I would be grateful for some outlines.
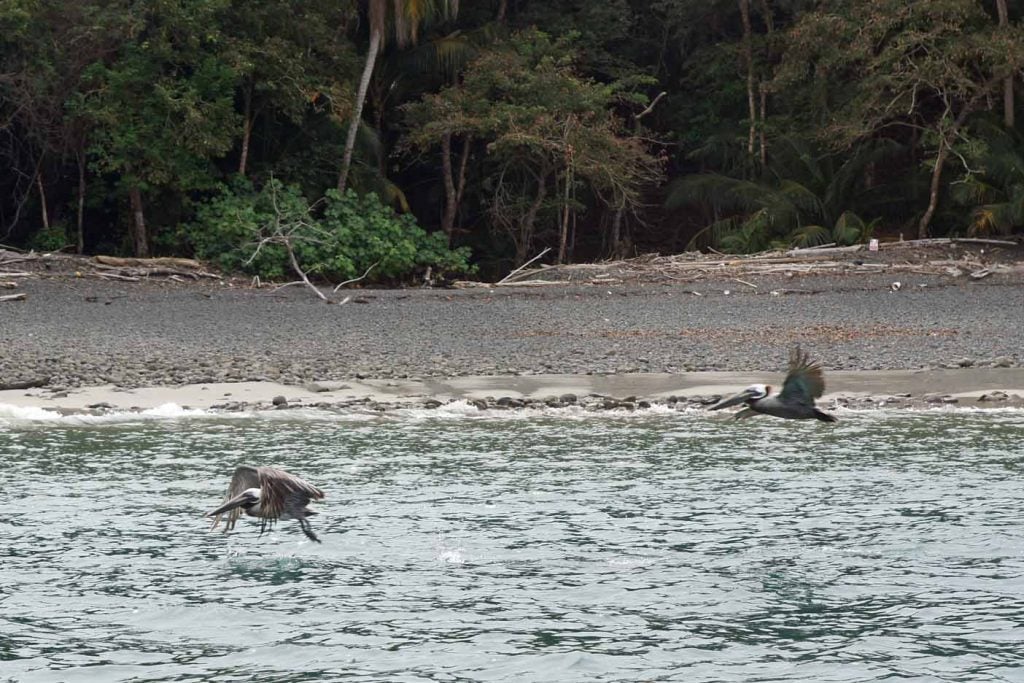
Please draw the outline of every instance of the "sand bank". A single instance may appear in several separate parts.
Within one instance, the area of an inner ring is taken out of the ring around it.
[[[276,408],[275,399],[282,407],[319,406],[343,406],[365,401],[388,406],[413,405],[431,401],[521,399],[542,401],[550,397],[599,395],[619,399],[662,401],[674,396],[683,399],[728,394],[755,382],[777,384],[781,378],[778,373],[693,372],[676,374],[650,373],[595,375],[468,376],[446,379],[429,378],[413,380],[386,379],[319,383],[303,386],[264,382],[213,383],[127,389],[106,385],[56,392],[40,389],[0,391],[0,404],[49,409],[63,412],[145,410],[168,404],[198,409]],[[943,397],[974,405],[979,397],[1001,392],[1024,397],[1024,368],[967,368],[963,369],[908,371],[837,371],[828,374],[828,391],[821,402],[825,405],[846,400],[879,400],[897,396],[917,402]]]

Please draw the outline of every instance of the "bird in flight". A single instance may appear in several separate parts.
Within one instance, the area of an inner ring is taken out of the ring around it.
[[[781,391],[771,396],[771,387],[763,384],[755,384],[709,408],[709,410],[716,410],[744,403],[746,407],[735,414],[735,419],[744,419],[759,414],[764,414],[787,419],[815,419],[827,422],[836,422],[838,418],[817,409],[814,404],[814,399],[822,397],[825,386],[822,368],[797,346],[790,353],[788,370]]]
[[[305,535],[313,541],[321,542],[311,528],[308,517],[318,514],[306,507],[311,500],[321,500],[325,497],[321,490],[302,479],[283,470],[271,467],[255,467],[242,465],[236,469],[229,485],[226,500],[221,506],[206,515],[214,518],[211,531],[219,525],[222,515],[226,516],[224,532],[231,530],[242,513],[260,519],[261,527],[260,536],[279,520],[297,519]]]

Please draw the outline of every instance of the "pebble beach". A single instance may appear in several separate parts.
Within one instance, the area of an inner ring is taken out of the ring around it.
[[[1024,357],[1024,284],[1015,273],[977,282],[926,275],[906,277],[896,288],[888,275],[763,277],[738,282],[728,278],[683,284],[665,283],[515,287],[364,289],[349,291],[346,304],[326,304],[302,288],[258,289],[231,282],[110,282],[64,275],[28,278],[18,285],[26,300],[0,305],[0,384],[36,383],[35,393],[52,397],[102,385],[116,390],[248,382],[307,388],[348,381],[423,382],[432,378],[512,378],[550,375],[585,378],[663,376],[687,377],[690,373],[783,373],[789,348],[798,343],[821,361],[827,372],[936,371],[1020,368]]]

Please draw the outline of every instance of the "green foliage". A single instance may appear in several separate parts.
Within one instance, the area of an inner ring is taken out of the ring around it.
[[[406,279],[430,266],[439,277],[471,272],[469,248],[449,249],[444,234],[425,232],[410,214],[398,214],[372,194],[358,195],[350,189],[343,195],[331,189],[322,201],[312,207],[296,187],[272,180],[259,190],[243,179],[236,179],[232,186],[222,188],[219,194],[199,207],[196,221],[187,228],[187,234],[199,258],[213,260],[227,270],[248,272],[269,279],[281,279],[291,271],[287,250],[281,242],[268,239],[280,234],[286,234],[304,271],[330,281],[352,279],[372,268],[367,281],[392,281]]]
[[[240,268],[258,236],[277,221],[307,221],[319,231],[295,242],[307,267],[324,278],[354,276],[379,259],[373,275],[385,279],[450,258],[439,236],[425,236],[364,197],[323,197],[337,183],[350,121],[357,126],[350,186],[414,215],[425,228],[443,227],[452,244],[469,244],[501,268],[561,242],[562,230],[570,225],[568,258],[588,259],[635,250],[674,250],[689,242],[743,252],[787,244],[849,243],[873,231],[924,232],[1006,235],[1024,227],[1024,111],[1013,126],[1002,119],[1004,77],[1013,74],[1019,111],[1024,53],[1024,14],[1019,3],[1009,3],[1009,24],[1003,25],[992,0],[862,0],[749,2],[749,33],[736,0],[563,0],[463,3],[429,0],[402,3],[323,0],[0,0],[0,165],[0,229],[9,245],[57,246],[57,229],[37,236],[44,196],[51,221],[72,227],[82,205],[85,251],[150,245],[169,255],[192,249]],[[372,27],[387,36],[369,80],[362,116],[352,115]],[[367,235],[326,257],[313,239],[339,244],[344,212],[358,214]],[[281,244],[267,244],[249,269],[288,278],[290,270]],[[260,187],[218,189],[238,172]],[[175,230],[183,224],[207,226],[184,241]],[[145,209],[146,229],[134,221],[133,208]],[[79,168],[84,161],[83,202],[79,203]],[[277,209],[265,192],[275,186]]]
[[[180,192],[210,187],[215,179],[210,172],[210,158],[225,153],[231,146],[238,125],[233,106],[234,72],[217,54],[218,36],[214,14],[218,3],[191,0],[178,4],[164,4],[148,18],[150,32],[142,39],[124,44],[118,59],[112,63],[96,62],[85,72],[89,90],[76,103],[79,114],[91,121],[96,129],[90,150],[95,169],[120,175],[126,187],[173,187]]]
[[[289,269],[287,254],[283,246],[274,244],[265,246],[254,256],[261,234],[279,220],[290,222],[303,220],[309,211],[308,203],[295,186],[283,186],[278,180],[273,180],[259,192],[247,180],[236,177],[229,186],[222,186],[215,196],[197,207],[195,221],[184,228],[186,235],[198,258],[215,262],[226,271],[244,271],[268,279],[281,279]]]
[[[468,66],[462,81],[405,108],[409,128],[406,144],[413,149],[435,150],[445,136],[467,137],[485,144],[486,175],[495,181],[483,186],[491,221],[507,230],[516,246],[517,260],[522,262],[534,238],[535,222],[540,211],[547,208],[552,219],[564,207],[575,210],[574,192],[583,188],[599,201],[615,208],[637,205],[643,187],[660,180],[660,161],[648,152],[642,138],[625,130],[621,120],[609,110],[618,103],[645,100],[622,82],[602,83],[580,76],[573,65],[572,35],[558,41],[534,29],[512,35],[509,41],[483,53]],[[561,205],[547,200],[548,194],[561,197]]]
[[[864,240],[877,223],[877,218],[867,225],[850,207],[856,206],[871,207],[870,197],[885,186],[866,187],[865,171],[900,152],[899,146],[884,141],[863,143],[850,155],[823,152],[817,147],[797,138],[787,138],[779,141],[766,179],[756,181],[710,173],[685,176],[671,183],[665,206],[672,209],[693,205],[704,205],[715,215],[727,215],[697,232],[690,242],[690,248],[706,243],[738,253],[745,253],[765,249],[775,243],[787,243],[803,247],[826,243],[852,244]]]
[[[965,152],[967,167],[960,179],[951,185],[950,194],[953,204],[970,212],[966,231],[969,235],[982,237],[1007,235],[1024,225],[1024,142],[1020,135],[986,118],[981,118],[972,127],[970,139],[972,143]]]
[[[50,227],[41,229],[33,235],[29,243],[30,248],[40,252],[52,252],[60,250],[68,246],[70,242],[67,235],[66,226],[62,223],[58,222],[50,225]]]
[[[360,196],[350,189],[342,196],[335,190],[329,190],[326,196],[320,226],[330,236],[331,254],[321,253],[315,270],[331,278],[348,279],[358,276],[375,264],[372,273],[375,279],[403,279],[415,271],[431,266],[438,275],[464,273],[468,271],[469,248],[449,250],[444,234],[436,232],[429,234],[421,228],[410,214],[398,214],[372,193]]]

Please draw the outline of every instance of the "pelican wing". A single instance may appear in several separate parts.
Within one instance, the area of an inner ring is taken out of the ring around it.
[[[788,372],[779,396],[779,402],[810,406],[814,406],[814,399],[819,398],[824,392],[825,384],[822,369],[816,362],[811,361],[808,354],[803,352],[798,345],[790,353]]]
[[[229,501],[248,489],[260,487],[260,478],[258,468],[243,465],[236,468],[229,485],[225,501]],[[241,508],[236,507],[226,512],[225,532],[234,528],[236,522],[243,512]],[[217,527],[220,521],[221,515],[216,515],[210,530]]]
[[[260,467],[258,470],[261,495],[260,516],[275,519],[279,518],[283,512],[287,512],[294,517],[298,517],[294,511],[301,511],[311,500],[320,500],[324,498],[323,492],[302,479],[283,470],[270,467]]]

